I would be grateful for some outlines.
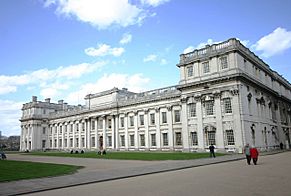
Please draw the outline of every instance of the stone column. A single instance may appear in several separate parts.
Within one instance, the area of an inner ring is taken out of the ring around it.
[[[155,110],[155,116],[156,132],[156,146],[159,151],[161,148],[161,138],[160,123],[160,108],[156,107]]]
[[[125,137],[125,149],[128,149],[128,145],[129,147],[128,142],[128,113],[125,113],[124,122]]]
[[[103,123],[102,121],[103,125],[103,148],[105,151],[106,147],[106,138],[107,140],[106,136],[107,138],[106,129],[106,116],[103,117]]]
[[[52,132],[51,136],[52,142],[52,147],[50,148],[54,149],[55,145],[55,138],[54,140],[55,135],[55,131],[56,127],[55,126],[57,125],[52,125]]]
[[[188,125],[187,108],[187,97],[182,97],[181,102],[182,106],[181,104],[180,118],[182,125],[182,138],[183,150],[185,151],[189,151],[190,148],[189,143],[189,138]]]
[[[115,149],[118,150],[119,148],[119,142],[118,144],[119,138],[119,117],[117,114],[115,117]]]
[[[150,147],[149,142],[150,138],[149,137],[149,126],[148,111],[150,110],[146,109],[144,111],[144,115],[145,131],[145,148],[148,149],[149,149],[149,145]]]
[[[81,138],[82,124],[82,120],[80,120],[78,126],[78,130],[79,128],[78,133],[78,139],[79,137],[78,142],[78,146],[77,146],[80,150],[81,146]]]
[[[75,134],[77,127],[76,122],[73,122],[73,128],[72,132],[73,138],[73,144],[72,148],[75,148],[76,146],[76,142],[75,141],[76,139]]]
[[[167,115],[168,131],[168,135],[169,139],[168,137],[169,147],[173,150],[174,148],[174,137],[173,126],[172,111],[172,107],[171,105],[167,105]]]
[[[60,126],[58,123],[56,128],[57,130],[57,143],[56,148],[59,149],[60,147],[59,138],[60,140],[59,136],[60,132],[60,127],[58,126]]]
[[[221,101],[220,96],[220,92],[218,92],[214,94],[215,98],[214,102],[215,108],[216,126],[216,148],[222,150],[224,150],[224,137],[222,121]]]
[[[200,150],[200,151],[204,151],[205,147],[204,138],[203,121],[203,111],[202,104],[201,95],[197,95],[195,96],[196,104],[196,110],[197,108],[196,113],[198,122],[197,127],[198,144],[198,146]]]
[[[71,125],[69,121],[67,124],[66,122],[67,134],[67,144],[66,145],[69,150],[70,146],[70,137]]]
[[[88,119],[87,120],[87,147],[86,148],[90,150],[92,146],[91,145],[91,127],[92,129],[91,124],[91,120],[93,119],[90,118]]]
[[[112,115],[111,124],[111,130],[112,136],[111,134],[112,142],[112,149],[115,149],[116,148],[115,145],[116,147],[115,142],[116,144],[115,139],[116,130],[115,125],[115,115]]]
[[[135,149],[137,150],[139,148],[138,141],[138,112],[136,111],[134,111],[134,139]]]
[[[98,142],[98,117],[96,117],[95,124],[95,148],[97,151],[99,143]]]

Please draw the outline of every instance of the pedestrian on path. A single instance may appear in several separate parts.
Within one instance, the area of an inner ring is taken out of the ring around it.
[[[211,144],[209,147],[210,153],[210,157],[216,158],[215,157],[215,152],[214,151],[215,147]]]
[[[244,148],[244,153],[246,156],[247,164],[250,165],[251,161],[250,147],[248,143],[247,143]]]
[[[258,155],[259,155],[258,151],[256,147],[252,147],[250,150],[250,154],[253,161],[254,165],[257,165]]]

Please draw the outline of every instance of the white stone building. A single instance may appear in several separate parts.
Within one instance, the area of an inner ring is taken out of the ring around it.
[[[178,85],[140,93],[131,92],[126,89],[120,89],[114,88],[110,90],[94,94],[90,94],[85,97],[86,105],[72,106],[65,103],[61,100],[57,103],[51,103],[49,98],[42,102],[33,96],[32,101],[23,105],[21,123],[21,150],[39,150],[48,149],[69,150],[73,149],[98,150],[101,145],[104,149],[117,151],[128,150],[145,151],[152,150],[205,151],[211,143],[220,151],[229,151],[242,152],[243,147],[247,142],[263,150],[278,148],[279,144],[283,143],[285,147],[289,149],[291,130],[291,87],[289,82],[273,70],[258,57],[236,39],[230,39],[222,43],[213,45],[185,54],[180,54],[180,62],[176,65],[180,70],[180,81]]]

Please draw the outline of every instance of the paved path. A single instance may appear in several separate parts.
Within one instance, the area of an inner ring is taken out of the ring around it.
[[[224,163],[191,168],[180,170],[141,176],[91,184],[42,192],[31,194],[31,196],[54,196],[65,195],[76,196],[83,195],[94,196],[98,195],[105,196],[118,196],[122,195],[131,196],[175,196],[179,195],[186,196],[191,196],[195,195],[202,196],[274,196],[291,196],[291,152],[286,152],[267,156],[259,157],[259,165],[247,165],[245,160]]]
[[[29,193],[65,187],[68,187],[106,181],[132,177],[149,174],[171,171],[200,166],[224,162],[239,160],[244,159],[243,155],[236,154],[221,157],[192,160],[182,161],[138,161],[116,160],[89,159],[58,157],[50,157],[22,155],[9,155],[9,159],[18,160],[23,160],[41,162],[69,164],[84,166],[86,167],[75,174],[56,177],[34,179],[30,180],[23,180],[15,182],[0,183],[0,195],[11,195]]]

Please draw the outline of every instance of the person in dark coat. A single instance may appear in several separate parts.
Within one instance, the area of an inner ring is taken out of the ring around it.
[[[210,157],[216,158],[215,157],[215,152],[214,151],[215,147],[212,145],[209,146],[210,153]]]
[[[244,153],[246,156],[248,166],[249,164],[250,166],[251,161],[251,157],[250,150],[251,149],[248,143],[247,143],[245,147],[244,148]]]

